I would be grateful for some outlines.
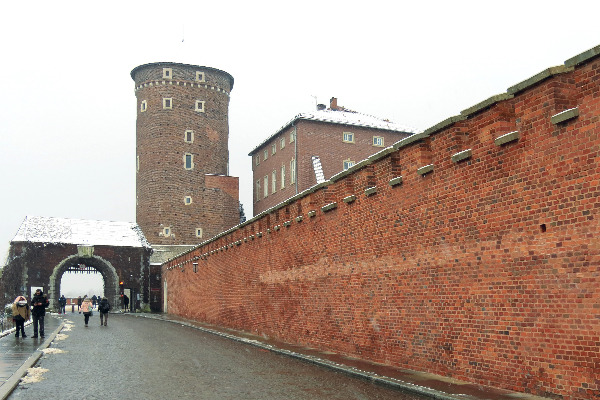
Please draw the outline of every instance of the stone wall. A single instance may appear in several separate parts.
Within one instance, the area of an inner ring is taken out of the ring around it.
[[[417,135],[405,139],[347,170],[162,265],[167,287],[168,313],[390,365],[444,375],[477,383],[550,397],[569,399],[597,399],[600,393],[600,246],[598,240],[600,213],[600,46],[514,86]]]

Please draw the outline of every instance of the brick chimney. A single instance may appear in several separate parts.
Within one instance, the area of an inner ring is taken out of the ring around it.
[[[337,104],[337,98],[333,97],[330,100],[330,109],[336,111],[340,109]]]

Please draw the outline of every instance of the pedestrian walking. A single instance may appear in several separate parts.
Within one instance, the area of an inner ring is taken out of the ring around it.
[[[93,295],[92,298],[92,305],[94,309],[96,306],[97,300],[100,300],[98,299],[100,298],[95,295]]]
[[[129,308],[129,299],[127,295],[123,295],[123,299],[124,307],[125,312],[127,312]]]
[[[90,298],[86,297],[82,300],[82,304],[81,309],[84,315],[85,326],[87,327],[88,325],[89,319],[91,315],[92,317],[92,302]]]
[[[107,326],[108,312],[109,314],[110,308],[111,308],[107,298],[104,295],[100,301],[98,307],[98,309],[100,313],[100,326],[105,325],[103,326]]]
[[[59,314],[66,314],[65,308],[66,310],[66,305],[67,301],[64,295],[62,295],[59,299]]]
[[[33,321],[34,333],[33,338],[37,338],[39,331],[39,335],[42,339],[44,336],[44,321],[45,311],[49,304],[46,294],[43,293],[41,289],[37,289],[32,299],[32,312],[31,312]]]
[[[19,338],[19,332],[23,338],[27,337],[24,330],[24,323],[30,319],[30,309],[27,300],[24,296],[19,296],[13,301],[12,307],[13,321],[15,322],[16,330],[15,337]]]
[[[77,302],[78,307],[78,311],[81,315],[82,298],[83,297],[79,296]]]

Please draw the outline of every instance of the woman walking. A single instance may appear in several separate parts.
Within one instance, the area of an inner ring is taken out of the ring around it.
[[[85,324],[86,328],[88,325],[89,319],[92,314],[92,303],[90,298],[86,297],[85,297],[82,302],[81,309],[84,315]]]
[[[12,305],[13,320],[14,320],[16,328],[16,332],[15,337],[19,338],[19,334],[21,331],[21,336],[26,339],[24,328],[24,323],[30,319],[30,309],[27,301],[24,296],[18,296],[14,301]]]

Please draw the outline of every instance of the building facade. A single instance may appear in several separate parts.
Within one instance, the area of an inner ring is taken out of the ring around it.
[[[253,213],[256,215],[348,168],[384,148],[412,134],[411,130],[390,122],[353,111],[337,105],[337,98],[331,98],[329,109],[320,104],[315,112],[299,114],[248,154],[252,157],[253,181]]]
[[[239,223],[239,183],[237,177],[228,176],[228,111],[230,94],[234,81],[230,74],[214,68],[183,64],[162,62],[138,66],[131,71],[137,100],[136,145],[136,219],[150,243],[154,245],[182,245],[198,243]]]

